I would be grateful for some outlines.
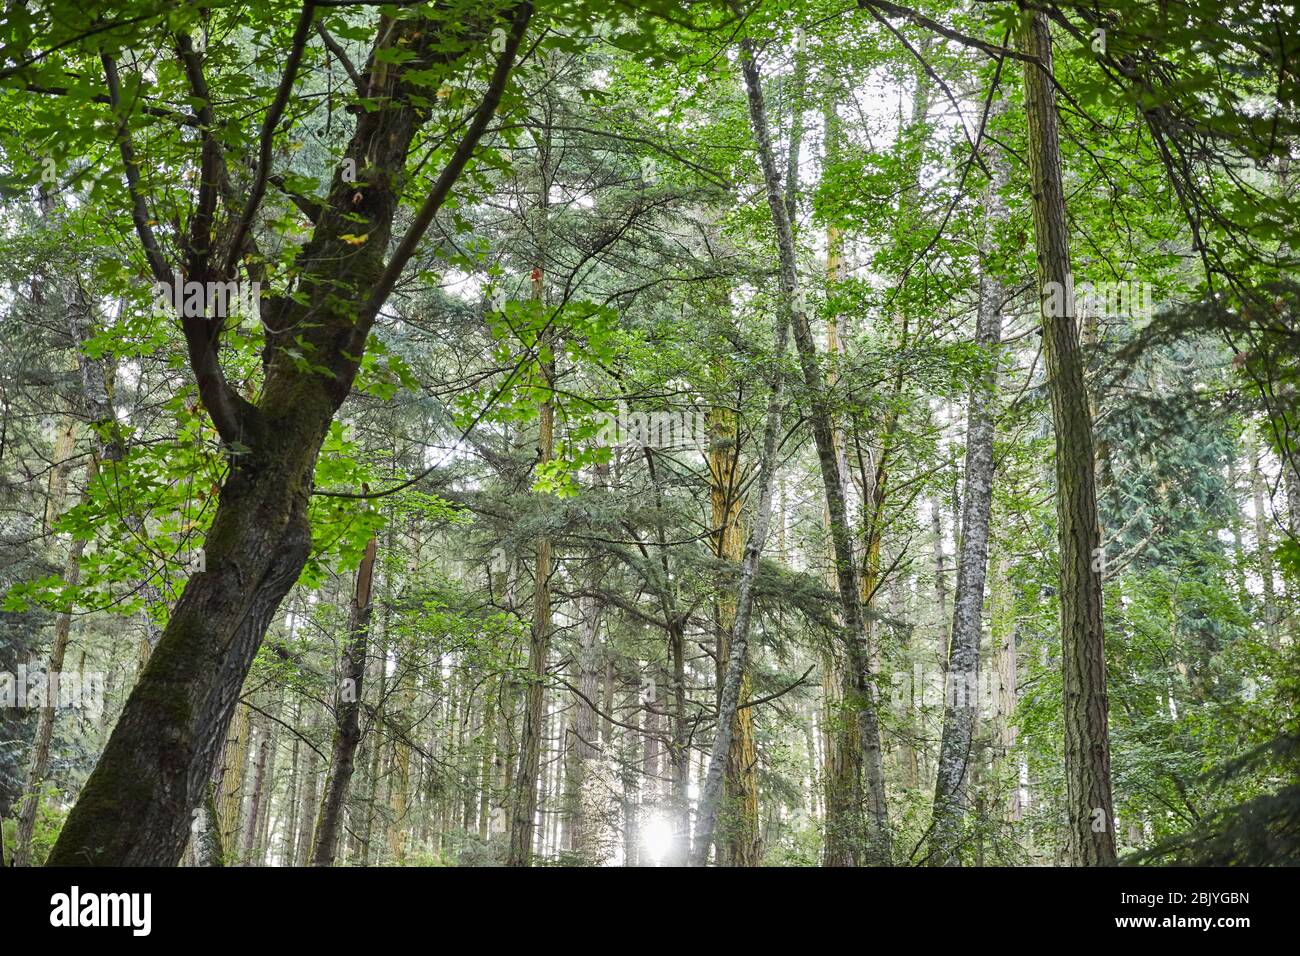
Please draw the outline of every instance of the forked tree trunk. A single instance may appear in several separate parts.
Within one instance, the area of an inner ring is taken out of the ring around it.
[[[269,297],[265,383],[256,407],[237,395],[223,378],[217,356],[214,329],[201,320],[185,320],[186,341],[202,398],[230,451],[230,467],[204,547],[207,568],[191,577],[49,859],[52,865],[173,865],[179,860],[190,832],[190,811],[202,801],[239,694],[267,626],[306,562],[312,542],[307,509],[317,455],[335,413],[351,388],[375,316],[466,163],[497,106],[533,8],[520,3],[486,95],[392,258],[386,261],[410,147],[429,114],[423,104],[427,89],[404,81],[409,71],[461,58],[474,43],[444,45],[449,38],[423,20],[381,18],[373,69],[366,78],[375,109],[359,112],[353,135],[316,219],[313,235],[297,257],[298,283],[293,297]],[[221,155],[216,140],[205,140],[199,198],[190,225],[186,277],[200,282],[232,270],[247,250],[234,238],[223,269],[214,261],[212,227]],[[133,202],[133,217],[154,278],[169,283],[171,270],[153,234],[130,140],[129,116],[118,108],[118,141]],[[111,102],[121,103],[120,83],[111,56],[103,61]],[[394,67],[379,54],[400,49],[408,58]],[[292,329],[297,347],[289,350],[274,329]],[[301,366],[303,351],[329,374]],[[310,29],[311,7],[299,22],[299,35]],[[486,37],[489,20],[469,36]]]
[[[1038,60],[1024,64],[1025,101],[1043,341],[1056,441],[1056,495],[1060,573],[1060,597],[1069,860],[1074,865],[1113,865],[1116,861],[1110,776],[1107,687],[1102,608],[1102,555],[1096,503],[1092,423],[1078,331],[1072,301],[1072,277],[1052,66],[1051,36],[1046,15],[1036,12],[1022,16],[1020,49]]]

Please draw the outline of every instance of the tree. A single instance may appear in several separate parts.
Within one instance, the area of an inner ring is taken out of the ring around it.
[[[1041,12],[1025,15],[1019,39],[1021,50],[1034,58],[1023,66],[1043,342],[1056,440],[1056,501],[1060,570],[1060,619],[1069,847],[1071,861],[1077,865],[1112,865],[1116,862],[1111,791],[1107,687],[1101,583],[1104,560],[1097,514],[1091,413],[1074,310],[1072,277],[1052,69],[1051,37],[1047,19]]]
[[[355,132],[297,261],[299,292],[267,302],[268,353],[261,397],[255,405],[229,386],[218,360],[219,325],[200,316],[183,318],[190,361],[205,406],[232,455],[205,547],[207,569],[191,578],[51,856],[51,865],[175,863],[188,835],[189,811],[199,803],[243,680],[271,616],[303,567],[311,544],[307,505],[315,460],[334,414],[352,384],[372,324],[431,221],[466,166],[503,93],[533,7],[526,1],[514,7],[506,40],[488,86],[462,137],[391,256],[387,255],[411,144],[429,114],[417,104],[421,87],[406,76],[463,57],[489,34],[491,19],[461,37],[449,58],[436,23],[380,15],[366,91],[384,107],[358,115]],[[243,204],[238,202],[216,130],[201,61],[188,34],[176,35],[176,50],[199,106],[202,126],[201,169],[186,234],[180,238],[187,282],[229,282],[249,248],[250,230],[270,178],[273,143],[317,12],[309,2],[299,17],[279,89],[264,118],[255,176]],[[171,284],[174,274],[149,217],[116,55],[107,45],[100,56],[136,232],[151,274],[158,283]],[[219,202],[236,218],[228,238],[213,234]],[[391,50],[414,54],[401,65],[389,66]],[[123,803],[136,809],[124,818]],[[287,329],[304,330],[288,340]]]

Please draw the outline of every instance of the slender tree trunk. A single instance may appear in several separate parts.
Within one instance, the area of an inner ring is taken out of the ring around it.
[[[735,711],[723,798],[725,829],[720,840],[719,861],[732,866],[758,866],[761,860],[757,758],[752,707]],[[735,414],[730,408],[718,407],[712,411],[712,439],[709,456],[711,511],[715,556],[722,562],[741,564],[744,553],[743,500],[740,495],[739,438]],[[720,596],[717,613],[718,681],[719,708],[730,655],[730,638],[735,624],[736,598],[728,593]],[[742,678],[740,702],[744,703],[750,696],[750,681],[747,669]]]
[[[1238,495],[1239,477],[1237,462],[1238,447],[1235,441],[1228,456],[1227,479],[1227,486],[1229,497],[1229,523],[1233,540],[1234,581],[1238,600],[1244,605],[1248,602],[1249,593],[1246,580],[1246,564],[1243,528],[1240,500]]]
[[[258,726],[258,741],[253,770],[253,776],[247,825],[245,829],[242,850],[242,865],[247,866],[254,865],[254,849],[258,846],[265,815],[264,804],[268,783],[267,773],[272,744],[270,721],[263,721]]]
[[[994,470],[995,405],[998,385],[998,355],[1004,290],[987,259],[992,251],[993,232],[1006,216],[1000,193],[1007,180],[1005,163],[996,160],[996,174],[988,189],[983,263],[981,270],[975,342],[991,364],[986,374],[971,387],[967,416],[965,472],[966,489],[962,501],[961,526],[951,637],[947,659],[945,704],[928,860],[932,865],[958,865],[962,822],[968,805],[967,791],[971,775],[974,727],[977,714],[982,616],[985,592]]]
[[[540,765],[545,719],[544,703],[545,677],[548,662],[552,627],[550,584],[552,569],[552,540],[544,534],[537,544],[536,554],[533,616],[530,638],[528,668],[528,685],[526,689],[520,760],[512,818],[508,865],[521,867],[530,865],[538,798]],[[533,271],[532,296],[534,302],[543,304],[545,300],[545,234],[549,189],[546,155],[543,151],[539,197],[540,238],[538,265]],[[539,429],[537,449],[537,466],[540,470],[551,462],[554,452],[554,403],[549,394],[539,408]],[[554,386],[555,366],[553,360],[540,362],[545,389]]]
[[[599,683],[603,670],[600,654],[599,634],[604,608],[602,601],[593,598],[583,600],[582,628],[577,658],[579,694],[574,695],[573,705],[575,712],[571,743],[562,741],[560,745],[571,753],[566,789],[571,821],[569,847],[581,863],[597,866],[604,862],[605,847],[601,838],[602,823],[595,809],[603,798],[598,781],[593,779],[594,765],[601,755],[597,715],[593,703],[599,696]]]
[[[396,686],[392,695],[393,707],[385,716],[400,732],[392,744],[392,756],[389,772],[389,820],[386,828],[385,839],[390,861],[400,865],[405,863],[407,830],[409,824],[412,750],[410,738],[416,728],[408,725],[413,709],[414,695],[411,650],[402,647],[401,642],[394,642]],[[455,674],[453,669],[448,697],[450,706],[454,708]],[[413,576],[419,562],[413,558],[408,567]]]
[[[623,866],[628,867],[638,866],[640,850],[639,827],[640,816],[637,767],[638,753],[637,747],[642,716],[639,706],[639,690],[634,684],[625,690],[625,710],[628,728],[622,728],[620,736],[619,756],[622,764],[620,779],[623,832]],[[612,698],[610,704],[610,713],[614,712]]]
[[[662,745],[660,716],[658,712],[658,684],[657,665],[652,664],[651,675],[639,698],[644,714],[643,720],[642,781],[639,820],[648,826],[652,818],[661,815],[660,799],[662,791],[662,765],[661,757]],[[642,863],[649,863],[649,854],[643,854]]]
[[[1277,643],[1279,609],[1274,578],[1269,510],[1266,504],[1268,497],[1267,482],[1261,466],[1259,437],[1253,434],[1249,436],[1252,498],[1256,539],[1256,558],[1261,579],[1264,608],[1264,621],[1270,637]]]
[[[298,827],[295,850],[295,856],[290,859],[291,864],[301,867],[307,866],[311,858],[313,830],[318,806],[318,799],[321,756],[314,747],[309,747],[306,757],[303,789],[298,811]],[[313,712],[308,731],[310,733],[319,726],[319,715]]]
[[[287,789],[282,801],[282,814],[284,821],[280,852],[280,858],[284,866],[293,866],[296,861],[296,842],[298,823],[299,797],[299,773],[302,741],[295,733],[290,752],[290,762]],[[295,708],[295,725],[301,716],[301,707],[299,703]]]
[[[859,782],[861,775],[861,758],[854,729],[845,718],[844,689],[853,682],[847,673],[843,657],[834,646],[827,646],[822,655],[822,677],[825,720],[823,782],[826,793],[823,850],[823,861],[828,866],[851,866],[857,849],[854,822],[860,815]],[[842,237],[838,229],[831,225],[827,231],[827,298],[831,301],[838,293],[836,286],[841,280]],[[838,377],[840,342],[838,313],[828,305],[827,324],[828,386],[833,387]],[[838,154],[840,130],[835,100],[831,99],[825,105],[826,165],[833,165]],[[823,522],[828,542],[827,587],[838,588],[834,546],[831,539],[832,523],[830,508],[828,503],[823,507]],[[832,434],[841,475],[848,474],[843,429],[840,422],[835,422]]]
[[[684,621],[675,617],[669,626],[669,650],[672,667],[672,698],[670,764],[671,843],[666,862],[672,866],[685,866],[689,863],[691,834],[689,791],[690,746],[687,706]]]
[[[33,740],[27,780],[27,792],[18,814],[12,865],[19,868],[30,865],[32,839],[49,765],[50,750],[58,702],[53,700],[40,710]],[[60,430],[54,454],[56,464],[51,474],[51,492],[47,500],[45,527],[48,534],[64,508],[71,458],[75,442],[75,421],[69,417]],[[48,676],[62,672],[71,630],[72,611],[71,607],[57,613],[47,669]],[[62,578],[69,587],[75,588],[80,582],[80,564],[87,541],[81,537],[70,541]],[[96,470],[93,459],[88,477],[93,480]]]
[[[1092,422],[1078,330],[1073,312],[1073,288],[1052,67],[1051,36],[1045,13],[1023,14],[1020,40],[1022,51],[1038,59],[1024,64],[1024,78],[1030,175],[1034,217],[1043,342],[1056,438],[1056,496],[1060,569],[1061,626],[1069,859],[1075,865],[1113,865],[1116,861],[1111,790],[1106,669],[1102,607],[1102,555],[1096,503]]]
[[[867,651],[859,581],[848,523],[846,492],[836,453],[828,396],[798,279],[793,235],[772,150],[759,72],[751,41],[742,41],[742,61],[751,123],[764,177],[770,211],[777,235],[782,291],[789,301],[791,324],[810,405],[809,412],[828,506],[845,633],[846,654],[852,686],[845,702],[854,714],[863,770],[863,795],[866,811],[865,860],[874,865],[888,864],[891,856],[880,734],[869,655]]]
[[[341,667],[342,681],[335,696],[335,730],[332,760],[315,825],[310,864],[320,867],[334,865],[342,824],[344,803],[354,767],[355,753],[360,740],[360,711],[369,642],[369,626],[372,608],[371,593],[377,541],[372,537],[368,542],[356,575],[353,599],[349,615],[348,638]]]
[[[484,722],[479,734],[479,745],[480,765],[478,773],[478,792],[479,800],[477,828],[479,839],[486,843],[490,836],[492,796],[495,781],[494,772],[494,763],[499,703],[496,695],[487,696],[483,702]]]
[[[265,788],[260,807],[259,825],[253,860],[250,865],[264,866],[271,860],[275,818],[275,794],[277,786],[278,760],[280,749],[280,726],[268,723],[267,730],[268,738],[267,742],[268,750],[265,771]],[[281,709],[281,702],[277,700],[274,712],[277,716]]]

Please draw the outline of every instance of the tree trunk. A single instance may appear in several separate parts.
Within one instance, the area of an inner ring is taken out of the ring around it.
[[[852,681],[846,670],[843,656],[834,646],[826,646],[822,655],[822,677],[824,710],[823,735],[824,753],[823,784],[825,788],[823,860],[827,866],[852,866],[856,849],[854,821],[860,817],[859,782],[861,775],[861,759],[853,727],[845,720],[844,693]],[[841,281],[842,238],[838,229],[832,225],[827,231],[827,299],[831,299],[838,293],[834,285]],[[827,324],[828,386],[834,386],[838,376],[840,343],[839,316],[828,304]],[[825,107],[826,162],[828,166],[835,162],[839,145],[839,123],[835,103],[831,99]],[[828,588],[838,589],[830,509],[827,503],[823,508],[823,524],[827,534],[828,563],[825,575]],[[848,474],[842,423],[836,421],[832,434],[841,474]]]
[[[966,430],[965,493],[962,497],[961,527],[951,635],[948,649],[943,723],[928,860],[931,865],[958,865],[962,822],[967,809],[974,727],[977,714],[982,617],[987,569],[994,465],[995,406],[998,386],[998,358],[1004,290],[986,258],[991,254],[994,230],[1007,217],[1000,193],[1007,179],[1005,162],[996,159],[995,174],[988,187],[983,264],[981,270],[975,342],[990,363],[989,371],[970,390]]]
[[[763,172],[770,212],[777,236],[782,290],[789,302],[791,323],[809,403],[808,416],[811,421],[831,524],[831,532],[843,618],[845,647],[851,685],[844,704],[853,712],[862,764],[862,795],[866,810],[864,860],[873,865],[888,864],[891,854],[879,724],[866,639],[858,576],[848,522],[846,493],[836,453],[829,401],[798,278],[793,234],[771,145],[759,73],[751,41],[742,41],[742,62],[751,122]]]
[[[314,747],[309,747],[307,755],[304,787],[298,811],[298,827],[295,856],[290,859],[290,864],[302,867],[308,865],[311,857],[313,829],[316,817],[320,770],[319,765],[321,756]],[[314,730],[319,724],[319,715],[314,713],[308,730]]]
[[[214,782],[216,789],[215,803],[217,815],[217,826],[226,865],[238,865],[238,839],[244,799],[244,778],[249,750],[250,712],[247,705],[240,703],[227,734],[222,751],[223,764]]]
[[[552,572],[552,543],[549,536],[543,535],[536,548],[533,618],[530,636],[528,667],[529,682],[526,690],[520,761],[512,817],[508,865],[521,867],[530,865],[537,805],[541,755],[545,721],[544,700],[544,683],[549,654],[552,624],[551,615],[550,577]],[[533,302],[544,303],[545,262],[544,239],[549,191],[546,157],[543,152],[539,201],[541,255],[532,280]],[[548,395],[539,408],[539,429],[537,449],[537,468],[544,468],[552,459],[554,451],[554,402]],[[553,388],[555,368],[552,361],[541,361],[541,370],[545,388]]]
[[[385,714],[388,725],[398,730],[392,745],[391,761],[389,769],[389,817],[385,834],[385,839],[390,861],[397,864],[404,864],[410,797],[412,747],[411,738],[414,728],[409,725],[413,707],[414,689],[412,685],[414,678],[410,646],[404,647],[401,641],[393,640],[396,685],[391,694],[393,705]],[[449,710],[454,707],[455,673],[453,669],[448,696]],[[413,579],[419,566],[418,554],[408,562],[408,571]]]
[[[265,815],[264,805],[268,786],[267,770],[271,749],[271,726],[268,719],[258,723],[257,730],[258,741],[253,769],[253,777],[247,823],[244,833],[241,860],[243,866],[254,865],[254,849],[258,846]]]
[[[302,743],[298,735],[294,734],[291,749],[287,791],[282,799],[284,822],[280,853],[281,862],[286,866],[293,866],[296,860],[295,852],[298,822],[299,796],[299,772]],[[301,707],[299,703],[295,708],[295,717],[301,717]]]
[[[1068,248],[1068,228],[1059,145],[1050,31],[1047,18],[1042,12],[1023,15],[1020,40],[1022,51],[1038,60],[1023,67],[1043,343],[1056,439],[1056,494],[1060,571],[1060,592],[1069,859],[1075,865],[1113,865],[1116,861],[1111,790],[1105,653],[1102,607],[1102,554],[1096,504],[1092,422],[1078,331],[1074,315],[1072,274]]]
[[[343,808],[354,767],[354,760],[361,733],[359,718],[369,643],[369,625],[372,607],[371,592],[376,554],[376,540],[372,537],[368,542],[356,574],[354,594],[349,616],[348,637],[341,668],[343,678],[335,697],[335,732],[331,765],[316,822],[311,860],[313,866],[331,866],[335,861],[342,824]]]
[[[642,690],[639,700],[643,711],[643,741],[641,775],[642,780],[639,818],[640,822],[648,826],[653,818],[660,815],[660,798],[662,790],[661,725],[658,709],[658,689],[657,666],[652,664],[649,680]],[[651,856],[647,853],[641,856],[643,863],[648,863]]]
[[[1249,434],[1252,500],[1256,538],[1256,557],[1262,585],[1263,608],[1265,625],[1270,638],[1277,644],[1279,609],[1274,578],[1269,510],[1266,504],[1268,497],[1267,482],[1261,467],[1259,435]]]
[[[752,707],[735,710],[723,795],[724,825],[720,840],[719,861],[731,866],[757,866],[761,861],[761,840],[759,832],[759,801],[756,748]],[[719,561],[740,565],[744,555],[743,500],[740,493],[739,440],[735,412],[719,405],[712,413],[712,439],[709,455],[711,514],[715,555]],[[717,616],[717,648],[719,709],[730,655],[730,640],[736,617],[736,600],[729,592],[719,598]],[[747,667],[741,682],[740,704],[750,697],[750,681]]]
[[[602,838],[603,823],[597,810],[606,798],[599,781],[594,778],[595,762],[602,756],[596,710],[593,703],[599,696],[599,682],[603,674],[599,637],[604,604],[595,598],[583,600],[582,629],[577,658],[579,694],[574,695],[575,716],[571,743],[562,740],[561,745],[571,753],[566,784],[571,823],[569,829],[569,848],[584,865],[600,865],[605,861],[606,846]]]
[[[191,826],[191,831],[195,865],[199,867],[220,867],[224,865],[223,852],[217,821],[217,813],[213,788],[209,787],[206,794],[205,802],[196,808]]]

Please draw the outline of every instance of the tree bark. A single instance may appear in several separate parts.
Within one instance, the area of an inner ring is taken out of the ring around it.
[[[341,667],[343,678],[335,697],[335,717],[336,725],[331,765],[315,827],[311,864],[320,867],[333,865],[337,851],[344,804],[354,767],[355,754],[361,735],[359,719],[369,644],[369,625],[372,607],[371,594],[376,552],[376,539],[372,537],[368,542],[356,574],[354,594],[349,616],[348,637]]]
[[[742,40],[742,61],[751,124],[763,172],[770,212],[777,236],[782,292],[789,301],[790,320],[809,403],[808,416],[811,423],[829,512],[843,619],[845,647],[851,685],[844,704],[853,714],[862,762],[862,795],[865,811],[864,860],[873,865],[887,864],[891,856],[879,723],[867,649],[859,581],[848,523],[846,493],[836,453],[828,395],[799,284],[792,230],[771,145],[759,71],[751,40]]]
[[[258,742],[253,767],[253,776],[247,824],[244,831],[241,858],[241,865],[249,866],[254,864],[254,850],[258,847],[265,816],[265,803],[268,779],[267,774],[272,742],[271,737],[271,726],[269,720],[264,720],[257,725]]]
[[[757,774],[757,755],[752,707],[735,710],[723,797],[725,826],[720,842],[719,860],[731,866],[758,866],[761,861],[761,840],[759,832],[759,798]],[[743,500],[740,493],[739,438],[735,412],[720,405],[712,411],[712,438],[708,462],[714,551],[719,561],[738,565],[743,561],[745,544]],[[730,655],[730,639],[735,624],[736,598],[728,592],[719,598],[717,614],[718,639],[717,646],[719,709]],[[750,679],[747,667],[741,683],[740,704],[750,697]]]
[[[975,342],[991,363],[988,371],[971,387],[967,416],[965,470],[965,492],[962,498],[961,527],[951,635],[948,648],[945,702],[928,860],[931,865],[958,865],[962,822],[967,809],[975,721],[977,716],[982,618],[987,570],[994,464],[995,407],[998,384],[997,350],[1000,342],[1004,289],[987,260],[992,251],[993,231],[1007,217],[1000,192],[1007,182],[1006,162],[995,158],[995,173],[987,191],[987,213],[981,270]]]
[[[1056,497],[1060,570],[1060,597],[1069,860],[1075,865],[1113,865],[1116,861],[1110,776],[1106,674],[1102,604],[1102,558],[1096,501],[1092,422],[1078,330],[1072,302],[1073,287],[1052,67],[1051,37],[1046,15],[1036,12],[1023,15],[1020,37],[1021,50],[1038,60],[1024,65],[1025,102],[1043,342],[1056,441]]]
[[[250,710],[246,704],[239,703],[222,748],[223,764],[214,782],[216,789],[215,803],[217,816],[217,828],[227,865],[238,865],[238,839],[244,799],[244,778],[249,750]]]

